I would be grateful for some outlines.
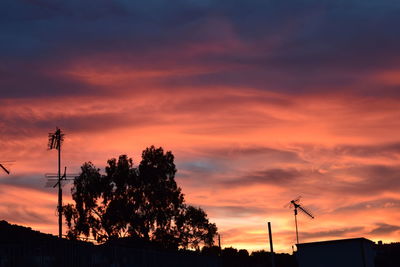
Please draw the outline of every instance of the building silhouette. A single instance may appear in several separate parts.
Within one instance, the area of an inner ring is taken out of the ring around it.
[[[90,242],[61,239],[54,235],[41,233],[30,228],[11,224],[5,221],[0,221],[0,267],[7,266],[78,266],[95,266],[139,266],[154,267],[158,266],[173,267],[187,266],[196,267],[271,267],[271,253],[266,251],[255,251],[250,254],[245,250],[238,250],[234,248],[204,247],[202,251],[174,250],[168,250],[158,247],[154,244],[136,239],[128,238],[114,240],[101,245],[97,245]],[[394,267],[400,267],[400,243],[383,244],[382,242],[375,243],[365,238],[351,238],[353,239],[333,240],[298,244],[296,255],[282,254],[275,254],[276,267]]]
[[[375,245],[373,241],[363,238],[354,238],[350,239],[335,240],[316,242],[297,244],[297,252],[296,254],[299,267],[371,267],[375,267],[375,252],[374,247]]]

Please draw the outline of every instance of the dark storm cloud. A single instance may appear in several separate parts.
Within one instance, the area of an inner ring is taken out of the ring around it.
[[[374,93],[379,87],[381,95],[387,93],[396,94],[396,89],[364,81],[364,77],[378,70],[395,68],[399,59],[398,50],[400,38],[395,32],[400,20],[398,3],[391,1],[294,1],[287,3],[280,1],[138,1],[15,1],[9,0],[0,2],[0,54],[2,74],[11,77],[0,83],[2,97],[19,97],[29,95],[67,95],[92,89],[75,81],[56,81],[35,72],[35,66],[44,65],[56,66],[58,70],[78,59],[96,57],[104,58],[103,64],[107,64],[110,54],[116,54],[114,60],[121,64],[138,67],[159,68],[193,65],[209,66],[220,65],[226,66],[225,70],[193,75],[184,79],[173,77],[165,82],[207,86],[220,84],[292,92],[292,93],[351,89],[364,94]],[[194,52],[193,45],[205,50],[200,53]],[[228,66],[237,66],[233,70]]]

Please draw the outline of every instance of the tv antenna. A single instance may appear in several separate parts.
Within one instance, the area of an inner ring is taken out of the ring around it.
[[[54,173],[46,173],[45,176],[47,179],[47,181],[45,187],[50,187],[54,188],[60,184],[61,182],[61,187],[62,187],[67,183],[73,180],[74,180],[75,177],[79,176],[79,174],[66,174],[66,171],[67,167],[64,168],[64,173],[61,177],[61,179],[58,179],[58,174]]]
[[[287,206],[291,208],[294,208],[295,226],[296,228],[296,236],[297,244],[299,244],[298,230],[298,226],[297,219],[298,210],[312,219],[314,219],[314,217],[311,213],[310,211],[309,211],[305,208],[301,206],[299,202],[300,202],[301,196],[299,196],[299,197],[295,199],[290,201]]]
[[[1,162],[0,163],[0,169],[1,169],[6,173],[9,175],[10,174],[10,170],[8,168],[7,169],[5,165],[8,165],[5,163],[11,163],[15,161],[3,161]]]
[[[64,133],[57,127],[56,126],[56,131],[53,133],[49,133],[48,136],[49,140],[48,144],[48,148],[49,150],[56,149],[58,152],[58,174],[53,178],[57,177],[58,178],[57,182],[54,186],[58,186],[58,204],[57,208],[58,214],[59,234],[59,238],[62,238],[62,189],[61,162],[61,146],[64,139]]]
[[[47,179],[45,187],[50,187],[54,188],[58,186],[62,187],[67,183],[73,180],[74,180],[75,177],[79,176],[79,174],[67,174],[66,171],[67,167],[64,168],[64,173],[59,180],[58,174],[52,173],[48,173],[44,175]],[[62,191],[60,196],[59,194],[59,201],[61,201],[61,212],[59,208],[60,205],[57,206],[57,216],[58,216],[62,218]]]

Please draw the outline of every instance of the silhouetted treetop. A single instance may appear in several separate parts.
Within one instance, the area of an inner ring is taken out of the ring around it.
[[[75,178],[71,193],[75,204],[64,205],[64,212],[68,227],[68,238],[75,239],[82,235],[87,237],[91,236],[99,242],[103,242],[122,237],[133,237],[148,241],[156,242],[170,248],[186,247],[198,248],[202,244],[211,246],[217,231],[216,225],[208,221],[207,214],[201,209],[185,204],[183,195],[175,180],[176,168],[173,154],[152,146],[143,150],[141,162],[138,167],[134,166],[132,159],[124,155],[119,156],[118,160],[112,159],[108,160],[104,175],[100,175],[100,169],[96,168],[91,162],[87,162],[82,165],[80,175]]]

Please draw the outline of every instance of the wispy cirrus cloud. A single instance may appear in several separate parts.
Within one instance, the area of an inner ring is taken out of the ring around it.
[[[368,201],[358,202],[355,204],[344,206],[339,208],[334,211],[337,212],[341,212],[339,213],[346,212],[351,213],[351,212],[363,210],[369,210],[376,209],[374,210],[387,209],[393,209],[395,210],[400,207],[400,199],[390,198],[381,198],[377,199]]]
[[[365,227],[361,226],[357,226],[353,227],[344,228],[336,229],[332,229],[320,231],[311,232],[303,232],[301,236],[307,240],[311,240],[317,238],[321,239],[322,238],[341,238],[351,236],[355,234],[353,233],[359,233],[363,231]]]
[[[391,225],[384,223],[377,223],[377,227],[373,229],[370,233],[373,235],[378,235],[376,236],[387,234],[391,234],[400,230],[400,226],[396,225]]]

